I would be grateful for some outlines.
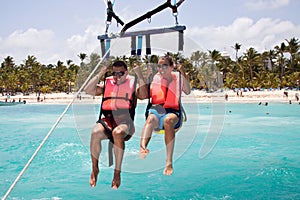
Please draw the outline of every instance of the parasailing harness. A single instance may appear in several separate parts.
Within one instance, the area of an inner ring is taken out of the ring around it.
[[[184,42],[184,30],[186,30],[186,26],[178,25],[178,19],[177,17],[178,13],[177,9],[185,0],[180,0],[177,4],[175,0],[174,6],[171,4],[171,0],[168,0],[163,4],[126,24],[122,29],[119,34],[112,34],[108,35],[108,29],[111,22],[112,18],[116,19],[117,23],[124,25],[123,21],[114,13],[113,9],[113,5],[110,0],[108,2],[107,15],[105,35],[100,35],[96,38],[100,41],[101,52],[103,57],[107,60],[110,58],[110,54],[111,40],[118,38],[124,38],[131,37],[131,56],[141,57],[142,51],[143,38],[145,38],[146,49],[146,55],[148,58],[148,62],[150,61],[151,51],[151,35],[163,34],[165,33],[178,32],[178,54],[181,59],[181,52],[183,52]],[[127,30],[142,21],[146,19],[150,19],[152,15],[153,15],[167,8],[171,8],[175,19],[175,26],[171,27],[150,29],[146,30],[127,32]],[[183,121],[186,121],[187,117],[181,103],[181,92],[180,92],[179,101],[180,108],[179,113],[180,123]],[[111,166],[113,163],[113,154],[112,152],[113,144],[110,140],[108,147],[108,157],[109,161],[108,166]],[[179,86],[181,91],[181,75],[179,71]],[[151,103],[150,96],[148,91],[148,108]],[[164,133],[164,130],[162,130],[156,133]],[[100,113],[101,118],[102,113],[101,108]],[[178,129],[182,126],[180,124]],[[148,90],[149,91],[150,83]]]

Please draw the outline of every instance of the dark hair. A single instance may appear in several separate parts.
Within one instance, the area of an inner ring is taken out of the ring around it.
[[[112,66],[115,67],[124,67],[127,71],[127,66],[125,62],[123,61],[115,61]]]
[[[162,56],[158,59],[161,59],[167,62],[169,66],[172,66],[174,64],[173,59],[170,55],[167,54],[167,55]]]

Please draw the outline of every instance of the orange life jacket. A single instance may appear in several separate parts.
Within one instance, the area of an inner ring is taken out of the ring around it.
[[[112,76],[106,78],[104,97],[102,105],[102,109],[105,110],[129,109],[132,107],[133,95],[135,91],[135,78],[132,76],[128,75],[125,82],[119,85],[116,84]]]
[[[179,100],[181,93],[180,89],[183,86],[179,87],[179,73],[172,72],[172,80],[170,83],[159,74],[156,74],[153,78],[153,80],[150,87],[150,93],[152,100],[152,104],[162,104],[164,108],[172,108],[178,110],[179,110]]]

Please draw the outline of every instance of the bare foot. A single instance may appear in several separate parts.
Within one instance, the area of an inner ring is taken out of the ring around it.
[[[97,178],[99,171],[100,170],[93,170],[91,173],[90,177],[90,181],[89,182],[91,187],[95,187],[96,186]]]
[[[172,175],[173,171],[173,169],[172,164],[167,164],[163,172],[164,175],[168,176]]]
[[[113,180],[111,185],[112,189],[116,189],[114,190],[118,189],[119,185],[120,187],[121,182],[120,173],[121,171],[115,169],[114,171],[114,175]]]
[[[140,147],[140,159],[144,159],[149,153],[149,150],[148,149],[141,146]]]

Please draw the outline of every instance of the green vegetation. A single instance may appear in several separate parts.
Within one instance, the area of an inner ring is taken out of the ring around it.
[[[190,82],[193,88],[200,89],[205,89],[209,91],[213,91],[219,88],[250,88],[254,89],[267,88],[283,88],[287,87],[294,88],[299,88],[300,74],[300,46],[299,39],[295,38],[291,38],[290,40],[286,40],[272,49],[261,53],[258,52],[252,47],[248,49],[239,56],[239,51],[242,45],[237,42],[233,47],[236,52],[234,60],[216,50],[206,52],[196,51],[189,57],[180,58],[190,76]],[[9,56],[5,58],[0,67],[0,93],[7,93],[14,94],[18,92],[25,94],[32,93],[69,92],[78,90],[91,72],[101,59],[100,55],[94,53],[89,56],[89,62],[84,62],[87,58],[86,53],[80,53],[78,56],[81,61],[79,65],[74,64],[72,60],[67,60],[66,63],[59,61],[55,64],[51,64],[45,65],[38,62],[36,56],[28,56],[26,60],[21,64],[17,66],[14,62],[13,57]],[[137,59],[124,56],[120,58],[110,57],[110,63],[117,59],[124,59],[130,67]],[[156,63],[159,56],[153,55],[150,59],[150,63]],[[145,56],[142,60],[146,69],[146,65],[149,59]],[[177,62],[179,59],[179,54],[171,54]]]

